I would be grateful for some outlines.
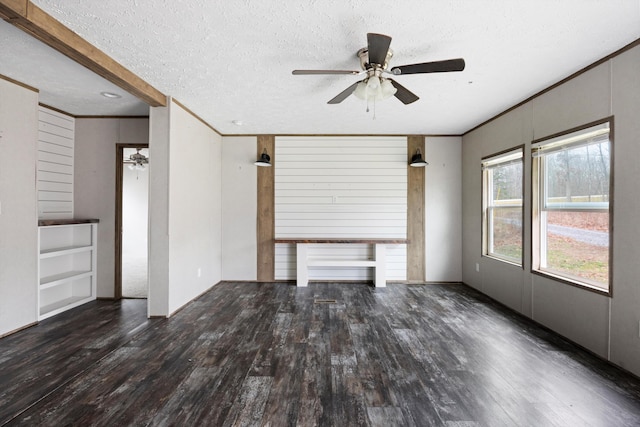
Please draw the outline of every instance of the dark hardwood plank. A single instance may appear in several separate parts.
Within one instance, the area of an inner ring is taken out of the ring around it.
[[[81,308],[67,312],[42,322],[38,325],[0,340],[0,425],[16,416],[39,400],[43,399],[114,351],[129,340],[133,330],[140,334],[149,324],[145,314],[146,300],[127,300],[120,302],[111,302],[101,301],[88,303]]]
[[[404,427],[410,425],[405,417],[401,408],[393,407],[368,407],[367,411],[371,427]]]
[[[640,380],[605,362],[463,285],[392,285],[380,290],[364,284],[317,283],[301,289],[287,283],[221,283],[168,319],[147,320],[145,300],[96,301],[49,319],[34,327],[0,340],[0,425],[230,425],[301,426],[326,425],[365,426],[602,426],[639,426],[640,414]]]
[[[273,377],[267,376],[248,376],[243,383],[238,398],[234,403],[229,414],[225,420],[223,426],[243,426],[260,425],[264,411],[265,406],[271,387],[273,381]]]
[[[280,426],[295,425],[299,415],[300,406],[300,391],[302,387],[304,374],[306,370],[305,360],[308,344],[291,344],[293,345],[280,346],[276,358],[272,387],[268,394],[268,398],[265,405],[262,419],[260,424],[264,424],[274,426]]]

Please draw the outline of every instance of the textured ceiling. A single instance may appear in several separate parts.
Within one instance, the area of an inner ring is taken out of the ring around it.
[[[459,0],[437,1],[411,0],[388,2],[373,0],[311,0],[292,2],[269,0],[216,1],[134,0],[33,0],[34,3],[164,93],[174,97],[224,134],[459,134],[640,37],[640,0],[506,0],[484,1]],[[355,52],[366,45],[366,32],[384,33],[394,37],[390,47],[395,51],[391,66],[461,57],[468,63],[464,72],[399,76],[395,79],[421,98],[407,107],[394,98],[376,103],[375,114],[366,112],[366,103],[352,96],[337,106],[325,103],[361,77],[355,76],[291,76],[292,69],[360,69]],[[80,87],[91,85],[94,94],[104,90],[116,91],[83,75],[81,66],[70,67],[59,62],[51,67],[66,67],[62,73],[53,72],[49,79],[33,85],[43,89],[43,102],[65,109],[63,100],[75,81]],[[100,106],[78,100],[72,114],[101,114]],[[31,59],[12,58],[26,67],[21,76],[38,72],[28,65]],[[122,104],[122,114],[138,114],[136,106]],[[233,120],[242,120],[243,126],[232,125]],[[60,90],[49,89],[59,83]]]

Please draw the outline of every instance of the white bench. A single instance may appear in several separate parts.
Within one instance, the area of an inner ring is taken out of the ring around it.
[[[370,267],[375,269],[375,276],[374,283],[376,287],[386,287],[386,244],[407,244],[407,239],[276,239],[275,244],[296,244],[297,256],[296,273],[297,281],[297,286],[303,287],[308,285],[309,277],[309,267]],[[314,258],[316,257],[309,258],[308,246],[314,244],[371,244],[375,246],[374,255],[374,259]]]

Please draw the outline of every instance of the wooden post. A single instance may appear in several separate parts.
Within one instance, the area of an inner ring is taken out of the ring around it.
[[[425,170],[421,167],[413,167],[407,166],[408,170],[407,175],[408,192],[407,195],[407,238],[409,241],[407,245],[407,281],[413,281],[423,282],[426,280],[425,275]],[[407,164],[409,164],[411,158],[419,148],[423,156],[425,156],[425,140],[424,136],[410,136],[407,138],[408,146],[408,155]]]
[[[257,174],[257,281],[275,281],[275,247],[274,243],[275,233],[275,188],[274,181],[275,155],[275,137],[268,135],[262,135],[257,137],[257,159],[262,154],[265,149],[271,158],[272,167],[258,167]]]

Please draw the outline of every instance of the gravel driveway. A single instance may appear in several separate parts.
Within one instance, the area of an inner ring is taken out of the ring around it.
[[[593,231],[569,227],[557,225],[548,224],[547,229],[549,233],[565,237],[568,237],[581,242],[597,246],[607,247],[609,243],[609,233],[607,232]]]

